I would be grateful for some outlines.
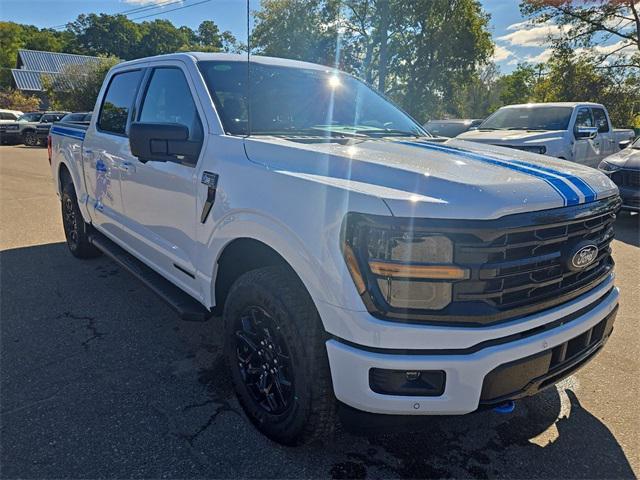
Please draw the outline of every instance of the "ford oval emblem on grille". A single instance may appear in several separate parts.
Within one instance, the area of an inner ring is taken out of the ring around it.
[[[572,270],[581,270],[592,264],[596,259],[598,255],[598,247],[594,244],[580,244],[570,253],[569,268]]]

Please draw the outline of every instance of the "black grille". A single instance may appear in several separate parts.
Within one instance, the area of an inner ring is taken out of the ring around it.
[[[472,272],[470,280],[458,283],[454,287],[454,300],[465,302],[483,302],[501,311],[538,303],[576,291],[607,275],[613,267],[610,246],[613,236],[614,209],[588,218],[571,220],[563,223],[538,226],[529,229],[516,231],[496,231],[496,237],[489,240],[474,238],[461,242],[456,242],[455,264],[469,265]],[[598,255],[595,261],[582,271],[571,271],[566,264],[572,247],[587,241],[598,246]]]
[[[612,173],[610,176],[611,180],[618,186],[631,187],[640,187],[640,170],[629,170],[623,169]]]

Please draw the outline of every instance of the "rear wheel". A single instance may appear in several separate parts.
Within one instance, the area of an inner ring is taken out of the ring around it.
[[[100,255],[100,251],[93,246],[89,241],[89,235],[91,226],[85,222],[80,211],[77,200],[74,187],[72,182],[66,181],[62,188],[61,198],[63,226],[67,244],[70,251],[75,257],[82,258],[92,258]]]
[[[36,146],[40,143],[39,142],[38,138],[35,132],[25,132],[23,135],[23,143],[27,146]]]
[[[312,300],[296,275],[287,267],[268,267],[244,273],[232,286],[224,308],[225,352],[238,398],[247,416],[260,431],[275,441],[289,445],[306,443],[327,438],[334,429],[336,404],[332,388],[323,328]]]

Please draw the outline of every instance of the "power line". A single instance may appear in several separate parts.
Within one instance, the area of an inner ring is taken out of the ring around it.
[[[188,2],[190,0],[168,0],[163,2],[150,5],[143,6],[118,12],[111,14],[112,15],[123,15],[127,16],[132,15],[136,15],[144,12],[153,10],[175,4]],[[49,29],[58,30],[66,28],[68,24],[73,22],[69,22],[67,23],[58,25],[50,27],[46,27]],[[158,12],[158,14],[167,13],[165,12]],[[139,18],[145,18],[144,16]]]
[[[213,0],[202,0],[202,1],[176,8],[147,15],[133,18],[129,19],[133,21],[156,16],[161,15],[175,11],[180,10],[187,8],[188,8],[209,2]]]

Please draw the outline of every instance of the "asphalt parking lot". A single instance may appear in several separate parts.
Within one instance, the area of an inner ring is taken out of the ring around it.
[[[244,416],[235,399],[222,362],[218,322],[196,323],[181,322],[161,301],[108,259],[77,261],[66,250],[60,219],[59,204],[51,182],[46,149],[6,145],[0,148],[0,416],[0,478],[426,478],[635,478],[640,475],[640,250],[638,217],[622,216],[618,222],[614,252],[622,301],[614,333],[604,351],[582,370],[555,388],[520,402],[513,414],[502,415],[489,411],[456,418],[429,418],[416,433],[354,433],[341,428],[332,444],[290,448],[279,446],[258,434]]]

